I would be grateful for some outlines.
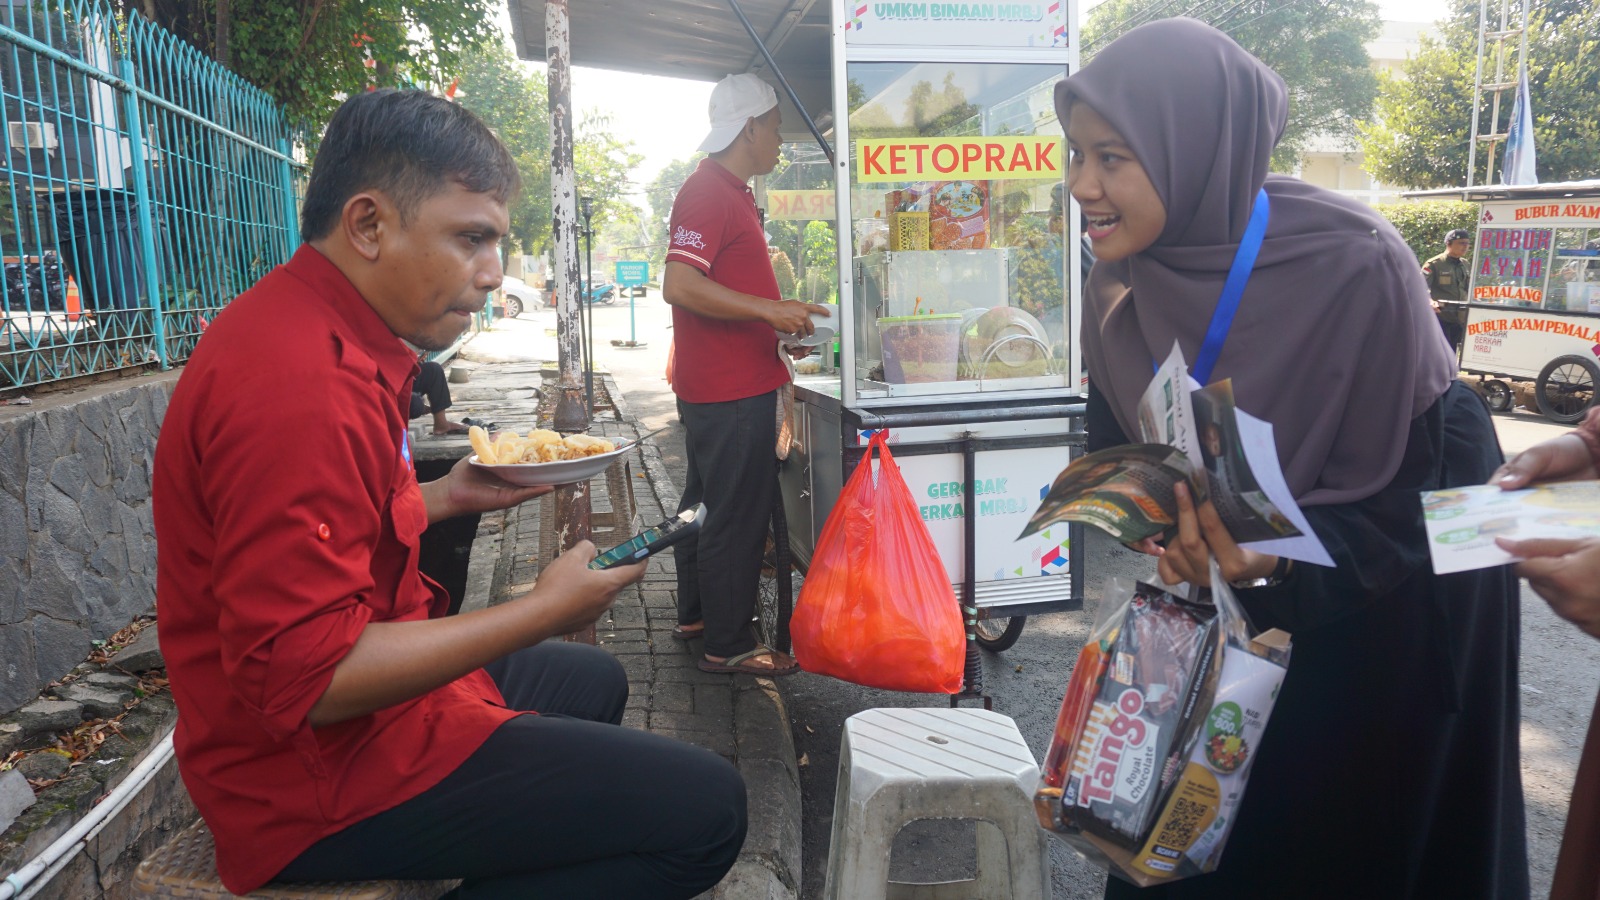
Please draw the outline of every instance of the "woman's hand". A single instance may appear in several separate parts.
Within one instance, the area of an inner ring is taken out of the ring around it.
[[[1199,586],[1210,586],[1208,557],[1215,556],[1224,579],[1231,582],[1270,576],[1278,562],[1278,557],[1242,549],[1227,531],[1212,503],[1208,501],[1195,509],[1187,484],[1179,483],[1175,489],[1179,510],[1177,536],[1168,542],[1158,564],[1158,575],[1167,584],[1187,583]]]
[[[1569,432],[1538,444],[1514,456],[1495,471],[1489,482],[1508,490],[1522,488],[1536,482],[1593,479],[1597,477],[1596,469],[1588,449],[1583,440],[1575,434]]]
[[[1530,586],[1547,601],[1555,612],[1592,636],[1600,638],[1600,537],[1587,537],[1576,539],[1531,539],[1518,541],[1497,537],[1496,542],[1501,549],[1525,560],[1515,567],[1516,574],[1528,580]]]

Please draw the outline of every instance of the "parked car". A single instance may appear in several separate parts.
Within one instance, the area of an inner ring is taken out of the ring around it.
[[[540,292],[518,278],[506,276],[502,280],[501,289],[504,299],[505,316],[512,318],[519,316],[525,309],[537,306],[540,299]]]

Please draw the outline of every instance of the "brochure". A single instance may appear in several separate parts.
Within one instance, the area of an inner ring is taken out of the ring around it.
[[[1573,481],[1547,484],[1508,492],[1493,485],[1477,485],[1421,493],[1421,498],[1434,573],[1445,574],[1495,566],[1521,561],[1496,545],[1496,536],[1520,540],[1535,538],[1579,538],[1600,535],[1600,481]]]
[[[1186,481],[1196,502],[1210,500],[1235,540],[1251,549],[1322,565],[1334,564],[1289,493],[1279,465],[1270,425],[1237,409],[1228,379],[1201,389],[1188,375],[1181,350],[1175,345],[1141,400],[1138,412],[1142,443],[1116,447],[1079,457],[1060,474],[1019,538],[1061,521],[1077,521],[1098,526],[1125,544],[1168,533],[1177,524],[1175,484]]]

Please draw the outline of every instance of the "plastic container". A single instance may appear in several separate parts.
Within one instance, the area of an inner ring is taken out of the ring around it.
[[[955,381],[958,370],[962,318],[960,314],[930,314],[925,315],[886,317],[878,319],[883,353],[884,381],[895,384]]]

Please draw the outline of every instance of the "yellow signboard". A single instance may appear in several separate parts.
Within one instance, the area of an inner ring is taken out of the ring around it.
[[[975,137],[863,139],[855,142],[856,182],[861,183],[924,181],[956,178],[969,179],[1062,179],[1064,171],[1063,137],[1042,135],[1029,137]]]
[[[766,191],[767,207],[767,217],[772,220],[786,221],[807,220],[833,220],[836,216],[836,195],[832,189],[811,190],[770,190]]]

